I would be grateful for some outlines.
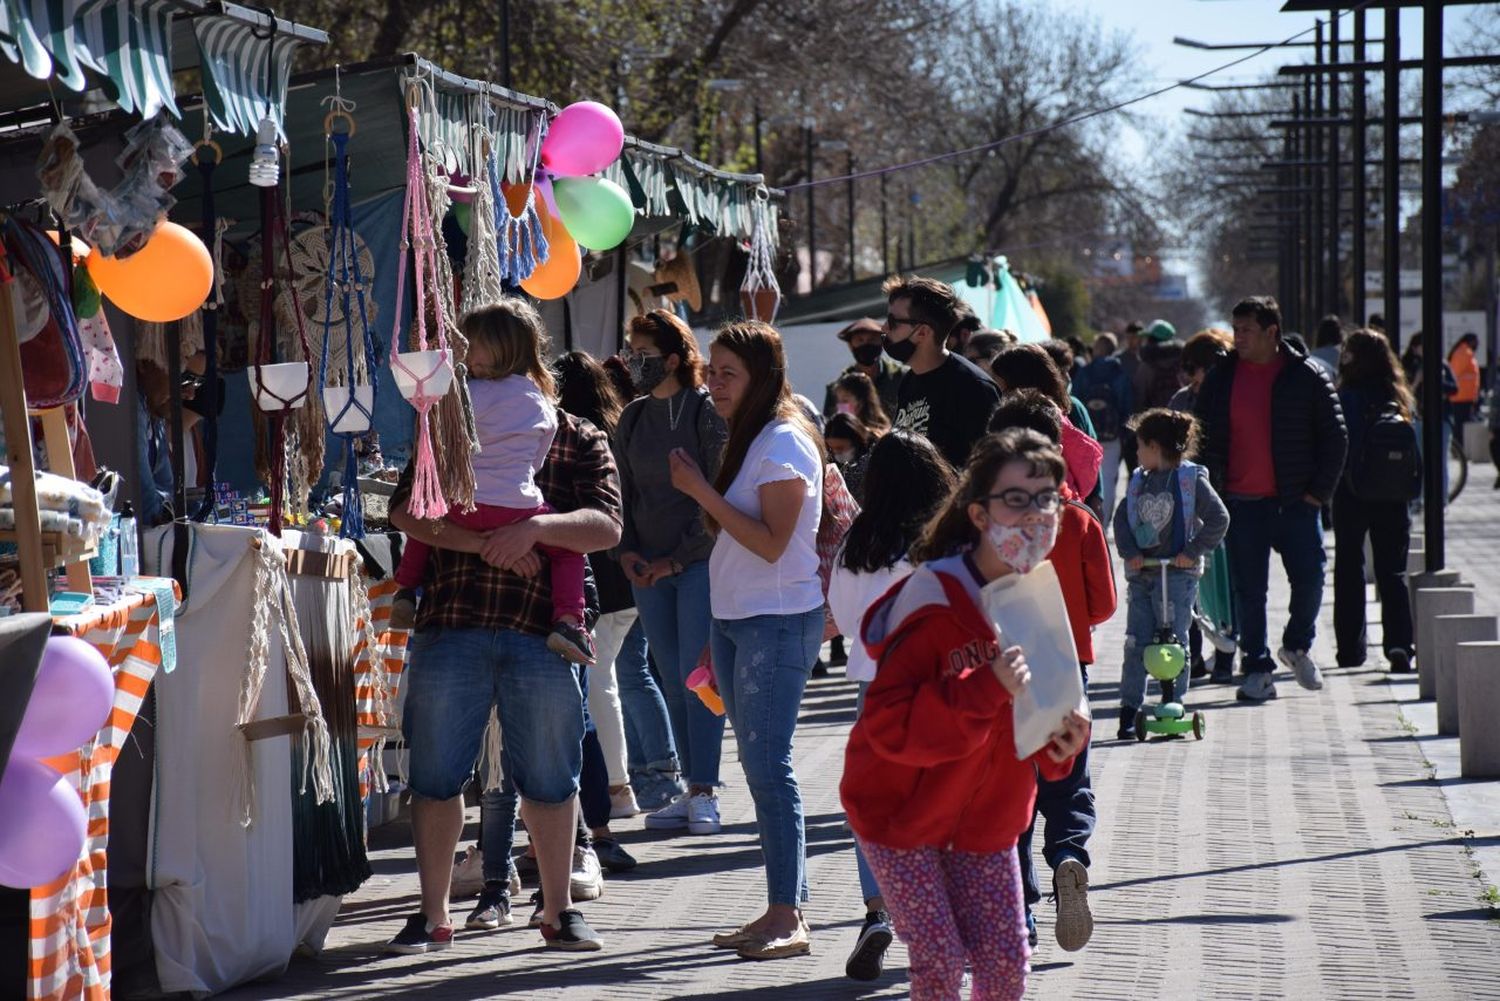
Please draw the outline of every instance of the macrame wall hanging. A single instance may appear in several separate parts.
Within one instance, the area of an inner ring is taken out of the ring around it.
[[[366,297],[365,274],[353,225],[347,147],[357,128],[351,113],[354,105],[335,94],[334,108],[324,120],[325,137],[334,149],[331,196],[323,239],[326,247],[327,265],[323,308],[320,382],[328,430],[343,439],[345,452],[341,536],[358,539],[364,537],[363,505],[358,480],[356,441],[372,427],[376,393],[376,351]],[[343,367],[329,365],[335,340],[342,344]],[[345,130],[336,131],[335,124],[342,120]],[[334,333],[341,320],[342,332]]]
[[[492,148],[492,137],[487,130],[477,129],[473,131],[475,148],[471,154],[471,162],[481,165],[485,174],[474,181],[471,208],[471,226],[462,284],[461,314],[467,314],[480,307],[496,303],[503,295],[499,247],[497,198],[490,178],[495,174],[498,152]]]
[[[261,188],[261,250],[259,323],[251,381],[255,402],[266,416],[269,427],[268,447],[270,496],[271,500],[269,530],[279,536],[285,512],[289,470],[288,453],[290,440],[295,437],[289,419],[309,401],[309,351],[301,309],[292,309],[302,360],[278,361],[277,326],[275,248],[279,240],[290,275],[288,240],[279,187]]]
[[[397,287],[390,345],[390,364],[399,389],[417,411],[413,482],[407,508],[414,517],[429,519],[443,516],[448,508],[439,479],[431,427],[433,409],[451,388],[454,376],[447,325],[439,322],[430,346],[427,326],[428,284],[437,278],[434,237],[437,230],[429,213],[429,199],[418,141],[420,93],[414,85],[408,93],[408,160],[399,256]],[[411,351],[401,352],[401,331],[408,254],[414,259],[416,310],[410,338]]]
[[[747,318],[773,322],[781,301],[781,292],[775,275],[774,262],[775,238],[769,192],[763,187],[756,189],[753,207],[753,227],[749,247],[749,259],[740,291],[742,309]]]
[[[537,205],[538,191],[535,183],[545,123],[544,116],[537,116],[536,139],[527,146],[529,163],[526,182],[502,188],[503,168],[495,151],[485,162],[492,198],[497,214],[496,231],[499,275],[503,284],[515,287],[533,274],[538,266],[549,259],[550,248],[545,236]]]

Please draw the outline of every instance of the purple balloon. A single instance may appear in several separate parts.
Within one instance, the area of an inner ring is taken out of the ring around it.
[[[554,118],[543,141],[540,154],[543,167],[555,175],[565,177],[582,177],[602,171],[618,158],[623,148],[624,134],[620,121],[611,108],[597,102],[583,101],[569,105]]]
[[[70,870],[80,859],[85,842],[86,814],[80,798],[69,782],[51,768],[23,757],[12,757],[0,781],[0,884],[17,888],[29,888],[48,884]]]
[[[13,757],[45,758],[74,751],[96,734],[109,718],[115,694],[113,675],[103,655],[92,645],[75,637],[55,636],[48,639],[37,674],[35,684],[12,749]]]

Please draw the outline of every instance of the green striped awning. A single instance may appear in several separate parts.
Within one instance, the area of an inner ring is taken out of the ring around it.
[[[279,33],[268,39],[258,28],[239,20],[226,17],[205,17],[194,21],[194,29],[202,60],[205,99],[216,129],[242,135],[253,136],[261,118],[268,114],[275,123],[279,134],[284,135],[284,104],[293,58],[302,40],[293,35]]]

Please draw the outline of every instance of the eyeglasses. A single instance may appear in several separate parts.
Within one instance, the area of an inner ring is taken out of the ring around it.
[[[885,317],[885,326],[889,329],[894,329],[900,326],[911,326],[920,325],[921,321],[911,317],[898,317],[892,314]]]
[[[1017,487],[1013,487],[981,498],[986,502],[998,500],[1011,510],[1022,511],[1034,506],[1040,513],[1047,514],[1057,511],[1061,503],[1060,493],[1055,488],[1045,488],[1033,493]]]
[[[182,371],[180,379],[180,386],[184,391],[189,389],[196,390],[202,388],[205,383],[205,376],[191,371]]]

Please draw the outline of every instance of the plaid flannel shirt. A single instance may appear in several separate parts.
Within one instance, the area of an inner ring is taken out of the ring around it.
[[[544,636],[552,629],[551,579],[545,567],[536,577],[530,579],[487,565],[480,556],[433,547],[415,628],[479,628],[514,631]],[[546,462],[537,475],[537,484],[547,502],[561,514],[585,508],[604,512],[618,525],[623,520],[619,478],[607,437],[594,425],[558,409],[559,426]],[[409,461],[390,501],[392,508],[408,499],[414,467]]]

